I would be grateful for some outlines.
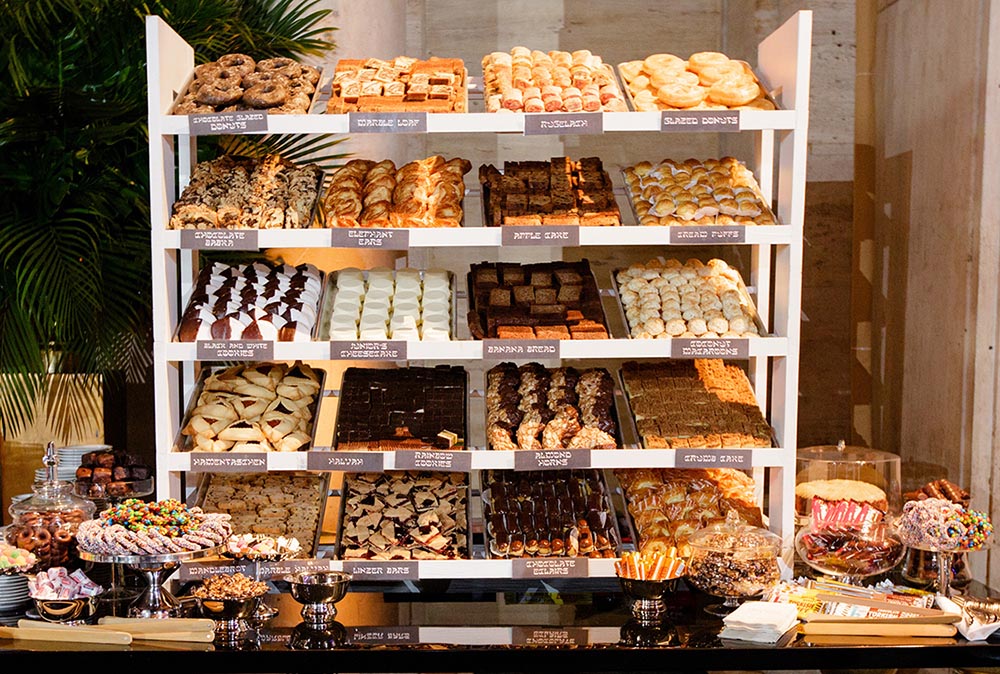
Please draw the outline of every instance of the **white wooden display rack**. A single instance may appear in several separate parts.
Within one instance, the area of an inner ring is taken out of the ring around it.
[[[812,20],[811,10],[798,12],[758,45],[757,73],[781,109],[773,111],[740,111],[740,132],[755,133],[756,156],[750,165],[765,196],[772,198],[779,225],[746,228],[744,244],[752,247],[749,286],[756,288],[756,306],[768,336],[747,340],[749,368],[758,403],[775,432],[776,448],[751,450],[759,498],[763,498],[765,470],[768,483],[766,515],[770,528],[782,537],[786,562],[792,557],[804,213]],[[188,117],[167,114],[194,67],[194,50],[158,16],[146,19],[152,249],[156,472],[157,498],[183,498],[181,476],[190,469],[191,454],[172,451],[194,379],[195,345],[173,341],[185,298],[190,294],[196,274],[196,251],[182,248],[180,232],[167,229],[171,206],[189,180],[196,155],[196,136],[191,134]],[[613,339],[589,342],[567,340],[560,343],[560,357],[568,359],[669,358],[669,340]],[[524,133],[525,114],[429,114],[426,133]],[[474,227],[409,230],[409,248],[501,246],[501,228]],[[580,227],[580,245],[671,245],[668,227]],[[419,561],[420,578],[511,577],[511,560]],[[676,450],[619,449],[592,452],[591,463],[598,468],[675,467]],[[349,115],[271,115],[267,133],[349,133]],[[258,247],[330,248],[330,229],[256,230]],[[408,343],[410,360],[482,360],[481,342]],[[604,132],[661,133],[661,113],[623,112],[602,114]],[[330,345],[325,342],[274,344],[275,360],[330,359]],[[514,468],[514,452],[470,451],[472,468]],[[267,470],[300,470],[306,466],[306,453],[271,453],[266,456]],[[610,560],[590,560],[591,576],[614,576]],[[396,465],[392,451],[383,458],[386,470]]]

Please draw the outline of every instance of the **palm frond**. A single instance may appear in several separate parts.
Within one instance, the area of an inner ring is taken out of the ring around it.
[[[315,163],[325,170],[331,170],[340,165],[338,160],[348,157],[347,153],[326,152],[331,148],[335,148],[346,139],[345,137],[326,134],[315,136],[304,136],[275,134],[262,136],[223,136],[219,138],[219,148],[222,152],[239,156],[258,157],[273,153],[297,163]]]
[[[83,435],[92,429],[94,419],[101,419],[103,415],[101,392],[101,376],[97,374],[81,374],[55,374],[48,377],[48,388],[45,400],[45,414],[49,425],[59,437],[66,438]]]
[[[245,22],[245,32],[240,36],[254,53],[281,56],[321,55],[333,49],[335,44],[326,37],[334,28],[319,25],[332,11],[324,9],[314,10],[319,0],[247,0],[241,4],[240,18]]]

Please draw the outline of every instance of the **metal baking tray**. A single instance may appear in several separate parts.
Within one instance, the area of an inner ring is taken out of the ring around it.
[[[316,319],[310,333],[311,340],[321,339],[318,337],[321,320],[320,314],[325,302],[326,286],[327,286],[326,279],[327,274],[319,269],[320,291],[320,295],[315,307],[316,313]],[[193,287],[184,304],[184,309],[181,313],[182,318],[190,306],[191,300],[191,295],[197,288]],[[181,321],[179,320],[173,336],[173,341],[177,342],[181,342],[179,334],[181,326]],[[225,340],[212,340],[215,341],[227,341]]]
[[[603,507],[610,524],[609,532],[614,540],[610,541],[618,557],[623,547],[623,541],[612,499],[612,495],[606,476],[603,471],[596,469],[581,469],[570,471],[561,471],[570,475],[574,473],[587,472],[596,473],[603,487],[604,500]],[[491,493],[489,477],[493,471],[482,471],[479,477],[481,486],[485,554],[487,559],[513,559],[517,557],[498,555],[494,553],[492,544],[493,534],[489,514],[491,506]],[[513,473],[514,476],[525,478],[535,471]],[[542,558],[525,554],[521,558]],[[495,472],[504,473],[512,472],[500,470]],[[558,558],[553,555],[547,558]]]
[[[329,66],[320,67],[320,78],[315,86],[315,90],[312,96],[308,114],[322,114],[325,110],[325,106],[320,106],[320,103],[324,100],[320,93],[325,90],[329,90],[329,84],[332,80],[332,73],[329,72]],[[194,70],[192,70],[186,78],[179,92],[175,97],[168,110],[167,114],[172,115],[178,115],[174,111],[178,105],[187,93],[194,79]],[[255,109],[250,110],[257,111],[264,111],[267,109]],[[217,113],[203,113],[206,114],[219,114]],[[187,116],[185,113],[178,116]]]
[[[346,505],[350,495],[346,481],[352,476],[348,473],[345,477],[338,514],[336,543],[334,555],[336,559],[344,559],[343,540],[343,533],[346,522]],[[472,559],[473,555],[472,516],[472,485],[471,474],[466,473],[465,477],[466,499],[466,547],[462,559]],[[388,471],[380,474],[389,477],[393,476],[394,471]],[[350,561],[366,561],[362,559],[351,559]],[[404,560],[408,561],[424,561],[422,560]],[[430,475],[435,471],[428,471]]]
[[[776,214],[763,194],[756,179],[753,175],[753,183],[751,186],[761,205],[770,216],[775,224],[773,225],[759,225],[755,223],[752,225],[746,225],[738,224],[734,226],[744,226],[748,227],[753,226],[774,227],[782,225]],[[636,199],[625,178],[625,169],[621,169],[620,173],[622,177],[626,199],[634,223],[638,226],[643,226],[640,222],[640,218],[636,209]],[[685,227],[692,226],[709,227],[717,225],[713,224],[706,225],[699,223],[687,223],[680,221],[676,221],[668,226],[681,226]]]
[[[337,282],[340,270],[327,274],[321,299],[320,309],[317,315],[317,330],[315,334],[315,339],[321,341],[329,340],[329,328],[337,293]],[[457,340],[457,318],[458,312],[456,292],[456,280],[453,272],[448,271],[451,313],[450,328],[451,332],[450,340]],[[366,282],[368,278],[368,270],[361,270]],[[419,270],[422,283],[424,270]],[[396,270],[392,270],[394,275]]]
[[[755,304],[743,280],[741,274],[737,289],[750,311],[750,316],[758,330],[759,334],[758,337],[764,337],[768,336],[766,331],[760,318]],[[633,340],[626,315],[626,311],[620,297],[617,279],[618,273],[625,270],[619,268],[615,268],[610,272],[611,290],[615,298],[615,304],[619,312],[618,317],[622,322],[628,338]],[[725,339],[748,339],[746,338],[722,338]],[[703,338],[706,339],[718,339],[716,338]],[[661,255],[659,259],[664,259]]]
[[[781,109],[773,98],[769,87],[760,78],[747,62],[739,59],[731,59],[731,60],[742,64],[751,75],[764,92],[765,98],[775,105],[775,110]],[[620,63],[616,66],[615,71],[620,81],[621,89],[626,100],[630,110],[637,111],[631,90],[628,86],[627,80],[621,72],[621,68],[624,63]],[[683,112],[686,110],[680,109],[672,109],[668,110],[658,107],[659,111],[675,112]],[[730,110],[739,110],[739,108],[726,108]]]
[[[219,366],[203,366],[195,385],[193,393],[188,402],[183,419],[174,440],[172,451],[177,452],[196,452],[191,437],[183,434],[182,430],[187,426],[194,409],[198,407],[198,401],[203,391],[205,382],[209,376],[232,368],[231,367]],[[311,442],[296,451],[301,452],[309,450],[316,442],[316,436],[319,424],[316,423],[323,392],[326,388],[326,370],[310,366],[312,370],[320,376],[320,391],[316,396],[310,409],[312,413]]]
[[[337,71],[335,66],[328,79],[321,79],[320,82],[325,84],[324,88],[324,92],[326,99],[326,104],[323,109],[328,114],[348,114],[348,111],[340,112],[330,109],[331,106],[340,105],[340,97],[334,97],[332,92],[333,77]],[[459,102],[461,109],[456,109],[447,113],[427,113],[430,114],[460,114],[469,112],[468,91],[469,78],[468,71],[463,62],[463,75],[459,88],[461,95]],[[425,112],[422,110],[403,107],[398,109],[389,110],[389,109],[377,111],[378,112]],[[350,112],[358,112],[363,113],[376,111],[366,110],[358,110]]]
[[[612,417],[615,421],[615,429],[612,435],[615,439],[617,448],[620,449],[625,447],[621,425],[621,416],[619,413],[615,391],[617,382],[615,377],[608,368],[571,366],[582,372],[588,369],[601,369],[608,374],[612,387],[611,413]],[[488,377],[493,367],[483,373],[483,392],[487,391],[488,387]],[[492,451],[502,451],[494,449],[489,443],[489,438],[487,432],[486,445],[487,450]],[[484,415],[484,427],[488,427],[488,408]],[[539,451],[576,451],[574,450],[564,450],[560,449],[544,449]],[[615,451],[613,450],[593,450],[596,451]],[[551,370],[555,368],[545,368]]]
[[[226,477],[235,477],[243,481],[259,480],[276,485],[282,485],[293,480],[302,481],[311,492],[312,500],[304,505],[314,504],[318,509],[315,531],[310,540],[300,541],[306,555],[312,557],[317,553],[322,532],[327,499],[329,492],[329,473],[305,472],[278,472],[274,473],[226,474]],[[217,477],[214,473],[203,473],[191,505],[203,508],[212,486]],[[245,489],[243,494],[235,493],[230,499],[247,503],[246,497],[257,494],[257,487]],[[286,534],[260,534],[263,535],[287,535],[293,529],[286,527]],[[234,533],[251,533],[234,529]],[[219,474],[217,478],[221,479],[223,475]],[[238,512],[222,510],[222,512]],[[301,504],[300,500],[295,502]]]
[[[459,367],[463,374],[463,385],[466,395],[462,396],[463,405],[462,416],[464,427],[462,429],[462,444],[460,448],[440,449],[433,449],[425,451],[458,451],[462,452],[470,450],[468,406],[468,393],[469,389],[468,380],[468,371],[463,367]],[[334,450],[339,449],[339,433],[341,425],[340,415],[343,409],[343,405],[338,405],[337,412],[337,416],[336,429],[333,440]],[[386,375],[393,372],[398,372],[411,368],[399,368],[395,369],[377,370]],[[398,449],[397,452],[420,451],[425,450]],[[343,396],[343,378],[341,381],[341,396]],[[347,370],[354,369],[366,369],[352,367]],[[372,451],[379,451],[376,446]]]
[[[632,404],[624,374],[624,370],[619,369],[618,374],[618,383],[621,388],[627,411],[627,420],[629,424],[629,431],[636,440],[637,446],[642,449],[669,449],[667,448],[651,448],[646,446],[643,437],[638,429],[638,422],[632,408]],[[755,447],[751,448],[722,446],[718,448],[696,447],[688,448],[696,450],[704,449],[708,451],[720,451],[734,449],[763,449]],[[769,424],[771,445],[774,449],[779,447],[773,427]],[[757,402],[755,394],[755,403]]]
[[[578,264],[585,264],[587,273],[584,277],[585,281],[590,280],[593,284],[593,289],[595,293],[594,301],[601,303],[601,321],[608,334],[608,339],[613,338],[612,331],[605,314],[602,299],[602,293],[588,259],[582,260],[564,262],[568,266],[575,269]],[[487,335],[487,339],[497,339],[489,336],[488,325],[483,325],[474,290],[474,276],[473,269],[470,265],[470,270],[466,272],[469,314],[475,313],[477,322],[483,334]],[[509,264],[518,264],[522,267],[527,267],[534,263],[513,263]],[[501,262],[496,262],[493,264],[508,264]]]

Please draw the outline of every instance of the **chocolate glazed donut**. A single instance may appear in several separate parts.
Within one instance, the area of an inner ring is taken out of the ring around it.
[[[243,78],[252,72],[256,69],[256,64],[253,58],[244,54],[236,53],[230,53],[220,57],[216,62],[223,68],[231,68],[237,70]]]
[[[255,108],[269,108],[276,107],[283,104],[288,96],[288,89],[285,85],[269,82],[262,82],[246,90],[243,96],[244,101],[249,105]]]
[[[217,71],[210,72],[196,95],[196,101],[205,105],[223,106],[233,104],[243,97],[242,78],[238,70],[221,68]]]

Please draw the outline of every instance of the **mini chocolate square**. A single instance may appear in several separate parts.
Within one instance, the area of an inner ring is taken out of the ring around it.
[[[550,196],[546,194],[533,194],[529,196],[529,207],[534,212],[541,212],[545,213],[550,211],[552,207],[552,201]]]
[[[559,284],[581,285],[583,281],[582,276],[577,272],[571,269],[557,269],[554,274]]]
[[[490,306],[510,306],[511,302],[511,290],[504,288],[494,288],[490,291],[489,302]]]
[[[507,287],[519,286],[524,284],[525,274],[524,269],[519,265],[501,265],[502,284]]]
[[[530,283],[533,286],[537,288],[545,288],[553,286],[553,278],[551,272],[536,270],[531,272]]]
[[[535,304],[530,307],[530,314],[533,316],[541,316],[545,315],[550,316],[557,315],[564,321],[565,305],[553,303],[549,304]]]
[[[528,195],[523,193],[507,193],[505,200],[505,205],[508,210],[523,210],[527,208],[528,202]]]
[[[475,278],[475,284],[480,285],[486,284],[493,285],[499,285],[498,271],[493,267],[480,267],[476,269]]]
[[[533,286],[527,285],[518,285],[513,288],[515,304],[532,304],[535,300],[535,290]]]
[[[568,303],[578,302],[580,300],[582,293],[582,286],[578,285],[565,285],[560,285],[557,298],[559,302]]]
[[[558,296],[557,290],[553,288],[536,288],[535,293],[535,303],[544,305],[549,304],[553,304],[557,302]]]

